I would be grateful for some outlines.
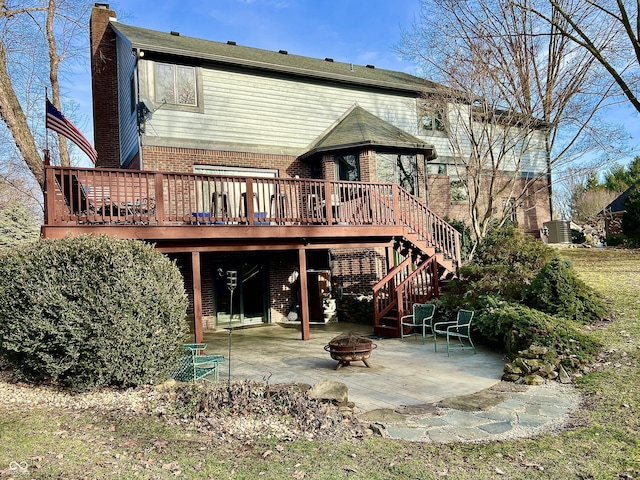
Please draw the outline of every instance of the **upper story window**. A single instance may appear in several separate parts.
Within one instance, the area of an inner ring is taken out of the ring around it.
[[[441,111],[424,111],[421,116],[420,125],[423,132],[444,131],[444,124]]]
[[[155,71],[155,95],[156,103],[165,103],[171,105],[194,107],[198,107],[198,97],[196,68],[192,67],[169,64],[157,63]]]

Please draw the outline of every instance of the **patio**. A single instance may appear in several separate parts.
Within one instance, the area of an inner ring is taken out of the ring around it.
[[[475,355],[469,350],[454,351],[447,358],[445,342],[435,353],[432,338],[423,346],[421,339],[406,338],[404,344],[398,339],[385,338],[373,340],[378,345],[368,360],[372,368],[367,368],[362,361],[335,370],[338,364],[323,348],[330,340],[341,333],[350,331],[362,335],[372,335],[373,326],[336,322],[314,326],[310,341],[300,341],[300,327],[285,327],[275,324],[233,330],[231,337],[231,379],[267,380],[271,383],[298,382],[312,385],[323,379],[338,380],[349,387],[349,400],[355,403],[355,413],[363,413],[378,409],[392,409],[396,407],[433,403],[450,397],[469,394],[485,389],[500,381],[504,364],[502,356],[480,347]],[[206,354],[223,354],[228,357],[228,330],[204,332],[204,341],[207,345]],[[220,372],[220,382],[227,381],[229,364],[222,364]]]

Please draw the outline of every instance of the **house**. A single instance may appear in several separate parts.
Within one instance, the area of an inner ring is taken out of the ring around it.
[[[374,292],[374,328],[378,333],[399,337],[399,317],[409,311],[413,303],[438,295],[438,279],[456,269],[460,262],[460,235],[441,217],[466,218],[468,203],[452,196],[452,171],[447,172],[447,143],[438,127],[438,113],[425,108],[425,94],[435,91],[435,84],[405,73],[295,55],[283,50],[275,52],[188,37],[176,32],[159,32],[119,23],[108,4],[95,3],[90,22],[95,146],[99,154],[96,169],[68,169],[48,166],[43,236],[51,238],[90,232],[147,240],[175,260],[184,275],[196,339],[201,339],[203,329],[268,323],[299,316],[303,339],[309,338],[311,321],[323,321],[323,304],[329,292]],[[534,205],[534,214],[518,212],[524,218],[545,217]]]
[[[605,234],[607,239],[623,234],[622,221],[626,208],[625,202],[630,193],[640,186],[640,181],[623,192],[617,197],[597,215],[604,218],[605,222]]]

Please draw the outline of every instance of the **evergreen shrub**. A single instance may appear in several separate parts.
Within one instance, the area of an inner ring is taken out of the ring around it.
[[[182,277],[175,264],[147,244],[132,240],[121,240],[105,236],[80,236],[58,240],[46,240],[0,253],[0,353],[13,367],[16,376],[30,381],[47,382],[80,391],[102,386],[130,387],[154,382],[164,377],[175,364],[186,332],[185,316],[187,303]]]
[[[460,280],[449,282],[452,293],[463,294],[471,300],[477,298],[482,295],[495,294],[516,300],[520,300],[524,291],[531,281],[544,265],[554,256],[554,250],[542,242],[524,234],[521,230],[511,224],[491,230],[488,234],[478,245],[475,256],[471,261],[459,268],[458,273]]]
[[[484,339],[490,343],[501,348],[512,358],[517,356],[518,352],[526,349],[534,344],[548,347],[552,352],[551,356],[560,358],[565,366],[570,368],[582,363],[592,361],[600,346],[597,342],[580,331],[580,325],[567,319],[561,320],[548,314],[520,304],[494,296],[484,296],[478,300],[476,316],[474,322]]]
[[[525,305],[550,314],[584,324],[592,323],[603,319],[607,314],[607,307],[592,289],[577,277],[570,262],[559,257],[555,257],[541,270],[526,290],[523,298]]]

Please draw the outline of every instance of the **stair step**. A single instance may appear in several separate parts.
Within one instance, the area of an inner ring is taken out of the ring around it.
[[[397,326],[383,325],[374,325],[374,334],[392,338],[399,338],[400,334]]]

